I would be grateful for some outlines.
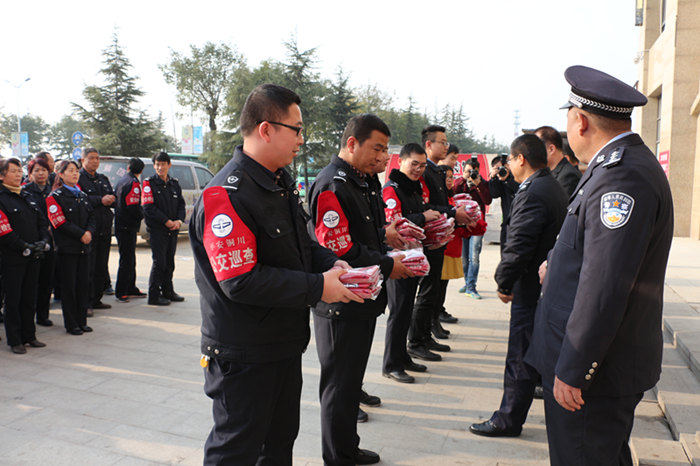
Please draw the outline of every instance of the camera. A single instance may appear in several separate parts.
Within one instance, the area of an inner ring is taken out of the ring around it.
[[[498,176],[502,178],[507,176],[508,175],[508,171],[506,167],[505,166],[501,166],[498,170]]]
[[[469,171],[469,175],[470,179],[475,180],[479,177],[479,173],[478,170],[474,169],[472,169]]]

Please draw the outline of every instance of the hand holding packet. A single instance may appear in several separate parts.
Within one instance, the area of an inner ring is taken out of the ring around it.
[[[400,254],[404,255],[404,258],[400,261],[417,276],[423,276],[428,274],[430,270],[430,266],[426,257],[423,251],[423,247],[417,247],[401,251],[395,250],[388,253],[389,256],[393,257]]]
[[[454,218],[448,218],[446,214],[443,214],[437,219],[426,223],[424,229],[426,238],[423,242],[424,246],[429,249],[436,249],[446,245],[449,241],[453,239],[454,225]]]
[[[378,265],[368,266],[369,267],[353,268],[348,270],[339,278],[342,283],[355,294],[361,298],[375,300],[380,293],[382,288],[383,279]]]

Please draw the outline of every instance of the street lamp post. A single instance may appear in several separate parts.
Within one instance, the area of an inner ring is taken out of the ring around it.
[[[17,91],[17,120],[18,136],[20,139],[20,159],[21,157],[21,129],[20,106],[20,90],[23,85],[32,78],[28,77],[19,84],[14,84],[7,80],[5,82],[13,86]]]

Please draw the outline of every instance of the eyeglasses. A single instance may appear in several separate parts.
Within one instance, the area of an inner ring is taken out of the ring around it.
[[[519,155],[517,156],[510,156],[506,158],[506,164],[508,165],[510,162],[519,157]]]
[[[266,121],[271,124],[276,125],[282,126],[290,129],[296,132],[296,135],[299,136],[304,128],[302,127],[304,126],[294,126],[279,122],[272,121],[266,120],[261,120],[256,123],[256,125],[257,125],[265,121]]]
[[[431,141],[438,144],[441,144],[446,147],[449,147],[450,143],[447,141],[439,141],[435,140],[437,141]]]

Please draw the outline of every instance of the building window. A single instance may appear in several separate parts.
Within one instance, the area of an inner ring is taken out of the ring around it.
[[[655,154],[658,160],[660,151],[661,133],[662,104],[662,97],[660,94],[657,100],[657,106],[656,129],[656,135]]]
[[[667,1],[666,0],[662,0],[661,3],[661,31],[663,32],[665,28],[666,10]]]

